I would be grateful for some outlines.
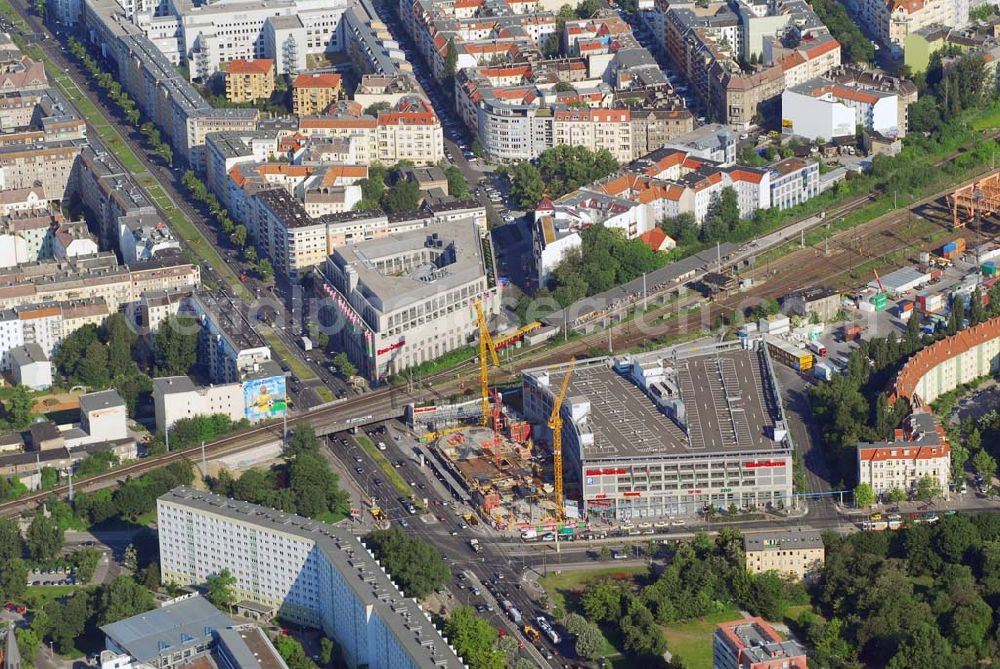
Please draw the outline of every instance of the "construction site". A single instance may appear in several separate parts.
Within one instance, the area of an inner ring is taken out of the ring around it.
[[[577,525],[578,514],[574,505],[568,511],[563,503],[561,452],[561,417],[554,411],[547,427],[559,426],[548,433],[559,435],[555,439],[549,438],[542,449],[536,448],[535,429],[522,415],[518,401],[508,404],[499,390],[491,389],[490,370],[499,367],[498,351],[538,327],[534,323],[508,336],[493,340],[480,306],[476,304],[479,325],[479,399],[447,407],[422,407],[413,409],[413,426],[429,430],[421,437],[466,485],[471,498],[483,518],[499,529],[533,532],[560,531],[570,534]]]

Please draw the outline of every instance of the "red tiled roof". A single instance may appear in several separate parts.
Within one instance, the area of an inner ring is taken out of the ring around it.
[[[227,72],[233,74],[267,74],[273,71],[274,60],[270,59],[254,59],[248,60],[240,59],[236,59],[228,62]]]
[[[341,84],[341,75],[333,73],[302,73],[297,76],[293,83],[293,88],[339,88]]]

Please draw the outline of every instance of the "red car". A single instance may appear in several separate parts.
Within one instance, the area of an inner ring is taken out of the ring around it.
[[[26,613],[26,609],[27,610],[25,605],[20,605],[16,607],[16,611],[18,614],[22,614]]]

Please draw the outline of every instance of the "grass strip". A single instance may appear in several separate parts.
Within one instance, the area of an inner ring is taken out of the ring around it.
[[[392,465],[384,454],[374,444],[366,435],[360,433],[354,437],[358,443],[368,456],[377,463],[389,480],[399,493],[409,498],[415,495],[413,490]]]

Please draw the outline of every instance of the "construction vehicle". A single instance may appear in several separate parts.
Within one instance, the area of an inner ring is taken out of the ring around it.
[[[881,293],[886,294],[887,292],[878,274],[877,269],[873,268],[872,270]]]
[[[434,441],[439,438],[464,430],[466,426],[453,426],[429,433],[423,436],[421,440],[428,443]]]
[[[563,422],[561,416],[561,407],[567,393],[571,376],[575,365],[575,357],[570,360],[558,394],[554,400],[553,409],[548,421],[548,426],[552,433],[553,457],[554,491],[556,514],[556,519],[560,521],[565,518],[565,506],[563,484],[562,449],[562,432]]]
[[[523,632],[526,638],[533,642],[536,642],[540,640],[541,636],[537,629],[529,624],[525,624],[523,627]]]

